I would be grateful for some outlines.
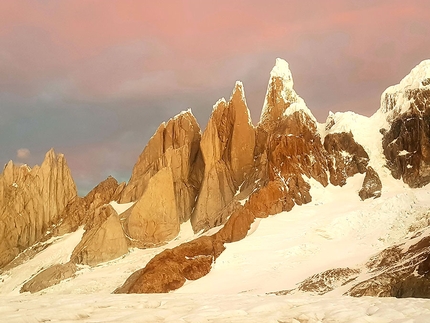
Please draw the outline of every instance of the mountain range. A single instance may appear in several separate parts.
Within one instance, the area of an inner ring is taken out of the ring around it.
[[[293,79],[287,62],[278,58],[271,73],[259,123],[255,126],[251,120],[242,83],[237,81],[229,99],[221,99],[215,104],[205,129],[201,129],[190,109],[160,125],[138,158],[128,183],[118,183],[112,176],[100,183],[84,197],[79,197],[65,157],[50,150],[40,166],[15,165],[9,161],[0,177],[0,294],[11,295],[21,293],[89,293],[102,291],[112,293],[251,293],[275,295],[324,294],[359,296],[430,297],[430,292],[430,88],[430,60],[423,61],[398,83],[383,92],[379,109],[370,118],[351,112],[330,113],[325,123],[318,123],[302,98],[295,92]]]

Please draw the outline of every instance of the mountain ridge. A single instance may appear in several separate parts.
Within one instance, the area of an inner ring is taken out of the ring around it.
[[[253,224],[264,218],[312,202],[311,180],[324,187],[331,185],[343,187],[355,174],[366,174],[360,192],[360,197],[373,198],[383,195],[384,178],[391,176],[402,180],[411,187],[421,187],[430,183],[429,170],[430,132],[426,117],[430,114],[427,74],[415,68],[407,80],[424,77],[413,90],[399,87],[382,94],[390,98],[382,100],[380,109],[368,118],[352,113],[337,113],[329,115],[325,124],[318,124],[302,98],[293,90],[293,79],[287,63],[278,58],[272,71],[259,123],[255,127],[251,121],[242,83],[237,81],[229,101],[222,99],[215,104],[206,128],[202,131],[191,111],[183,112],[160,126],[140,156],[129,182],[119,184],[112,178],[85,198],[69,197],[64,209],[66,213],[55,215],[64,222],[50,221],[51,229],[48,238],[73,232],[80,226],[85,226],[83,237],[66,263],[56,264],[27,279],[21,290],[36,292],[61,282],[58,277],[68,278],[76,275],[79,265],[93,266],[125,256],[131,248],[155,247],[168,243],[180,233],[180,226],[190,223],[196,235],[203,231],[207,233],[172,249],[162,251],[128,279],[122,286],[117,286],[116,292],[165,292],[179,288],[189,281],[206,276],[229,243],[241,240],[248,235]],[[113,200],[129,204],[129,208],[122,213],[107,204]],[[408,98],[408,109],[404,109],[405,96]],[[418,121],[409,126],[411,119]],[[77,220],[70,220],[74,213]],[[428,64],[423,61],[424,70]]]

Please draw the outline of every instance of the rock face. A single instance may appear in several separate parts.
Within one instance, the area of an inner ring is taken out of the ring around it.
[[[76,264],[69,262],[65,264],[58,264],[50,267],[42,271],[23,285],[19,292],[23,293],[26,292],[35,293],[59,283],[63,280],[73,277],[77,270]]]
[[[381,196],[382,184],[382,183],[377,173],[372,167],[368,166],[364,180],[362,185],[362,189],[359,191],[359,195],[362,201],[363,200],[370,198],[377,198]]]
[[[225,248],[212,237],[203,236],[203,237],[181,245],[173,249],[168,249],[157,255],[142,269],[131,275],[123,285],[113,292],[116,293],[164,293],[179,288],[184,284],[186,280],[195,280],[204,276],[210,271],[212,264],[222,251]]]
[[[150,179],[146,189],[143,194],[132,208],[127,213],[124,225],[127,235],[136,246],[142,247],[155,246],[173,239],[179,233],[180,219],[177,213],[173,176],[170,168],[166,167],[158,172]]]
[[[76,231],[79,226],[85,225],[87,229],[94,226],[98,226],[102,223],[95,223],[97,218],[95,215],[97,209],[110,202],[119,198],[120,194],[126,183],[119,184],[113,177],[110,176],[94,188],[83,198],[77,196],[69,203],[67,205],[59,217],[59,220],[54,229],[52,230],[54,235],[61,235]]]
[[[188,280],[194,280],[208,274],[225,245],[245,238],[254,220],[285,211],[312,200],[309,179],[315,180],[325,186],[329,184],[343,186],[348,178],[358,173],[367,172],[359,195],[362,200],[380,196],[382,184],[377,173],[369,165],[369,157],[363,147],[356,142],[351,132],[336,133],[339,129],[333,114],[329,116],[325,129],[319,125],[301,97],[294,91],[292,75],[286,62],[278,58],[271,73],[260,121],[255,128],[251,121],[242,83],[237,82],[229,101],[222,99],[216,103],[203,135],[191,111],[182,113],[160,126],[140,156],[127,186],[109,177],[83,198],[79,198],[63,157],[49,152],[42,166],[31,169],[8,164],[0,178],[0,268],[12,260],[18,253],[44,237],[71,232],[84,225],[85,233],[66,264],[58,264],[44,270],[32,278],[23,286],[22,291],[36,292],[73,276],[80,265],[94,266],[126,254],[129,247],[147,248],[161,245],[177,237],[181,223],[190,220],[194,232],[220,227],[214,235],[201,237],[160,253],[127,280],[117,293],[153,293],[166,292],[179,288]],[[387,163],[394,177],[401,178],[413,188],[430,183],[430,62],[424,62],[397,86],[390,88],[384,93],[379,115],[384,117],[383,148]],[[350,286],[350,295],[426,296],[430,263],[428,234],[424,235],[409,247],[394,246],[371,259],[367,265],[367,281],[360,281],[360,269],[336,268],[315,275],[304,281],[295,291],[309,291],[322,294],[341,286]],[[134,202],[133,206],[119,216],[109,203],[110,201]],[[408,264],[400,268],[396,264],[404,257]]]
[[[427,230],[424,236],[412,238],[416,241],[407,248],[405,244],[388,248],[371,258],[366,265],[367,269],[371,274],[371,278],[358,283],[348,291],[348,295],[355,296],[371,296],[394,297],[411,297],[430,298],[430,278],[429,274],[430,244],[430,237]]]
[[[326,135],[324,139],[324,147],[330,155],[328,165],[330,172],[330,182],[334,185],[342,186],[346,184],[346,179],[358,173],[362,173],[366,172],[366,168],[370,158],[362,146],[356,143],[351,132],[349,133],[341,132],[343,133],[335,133]]]
[[[238,82],[228,103],[223,99],[217,102],[215,106],[207,126],[202,136],[200,147],[204,163],[204,174],[201,187],[191,221],[195,232],[208,229],[225,222],[225,218],[218,213],[231,202],[237,190],[251,171],[254,161],[255,132],[246,103],[242,84]]]
[[[300,205],[311,200],[309,192],[310,187],[303,179],[303,175],[314,178],[324,186],[328,184],[327,169],[327,158],[326,153],[321,143],[321,138],[317,130],[316,120],[301,97],[297,95],[293,88],[293,79],[287,63],[281,59],[277,59],[276,64],[271,73],[265,100],[258,128],[258,141],[256,149],[257,156],[256,160],[260,162],[261,167],[264,171],[258,176],[265,178],[269,181],[280,181],[284,186],[293,202]]]
[[[93,266],[122,256],[128,252],[128,241],[124,234],[119,217],[115,210],[108,204],[97,209],[95,216],[97,219],[97,225],[91,225],[84,234],[80,242],[73,251],[71,258],[71,262]]]
[[[166,123],[161,124],[141,154],[133,170],[130,180],[121,195],[120,203],[124,203],[136,201],[142,196],[147,188],[151,178],[164,168],[168,168],[171,172],[173,181],[176,210],[180,223],[187,221],[190,217],[201,183],[203,171],[203,166],[201,157],[199,151],[199,145],[201,136],[200,129],[195,118],[190,111],[188,111],[180,114]]]
[[[311,276],[300,283],[298,287],[292,290],[284,290],[272,293],[278,295],[284,295],[293,294],[297,292],[309,292],[315,294],[322,295],[334,290],[348,283],[356,278],[360,273],[360,269],[342,268],[337,268],[335,269],[331,269]]]
[[[46,155],[41,167],[36,166],[32,169],[26,166],[15,166],[12,162],[8,163],[0,177],[0,269],[21,252],[32,245],[46,234],[49,227],[57,221],[58,217],[64,210],[67,204],[76,197],[77,193],[75,184],[71,176],[66,160],[62,154],[56,155],[52,148]]]
[[[181,287],[187,279],[195,279],[207,274],[211,268],[211,264],[224,249],[224,244],[238,241],[244,238],[255,219],[290,210],[296,204],[300,205],[311,201],[310,186],[303,177],[313,178],[325,186],[329,183],[328,172],[332,170],[332,182],[338,185],[357,172],[366,172],[368,157],[363,148],[354,141],[352,133],[330,134],[326,141],[328,152],[324,147],[318,131],[316,121],[304,102],[294,91],[292,78],[286,62],[278,59],[275,67],[272,71],[260,123],[255,129],[251,123],[245,101],[241,83],[237,83],[230,101],[220,100],[215,106],[207,127],[202,136],[200,147],[205,167],[203,179],[195,209],[191,219],[194,231],[207,230],[224,223],[222,228],[215,234],[161,253],[150,262],[146,267],[132,275],[116,293],[139,293],[166,292]],[[184,248],[188,252],[184,257],[183,252]],[[190,271],[196,271],[192,276]],[[329,160],[335,165],[329,164]]]
[[[383,129],[383,143],[384,154],[387,160],[387,165],[391,171],[394,178],[398,179],[402,178],[405,183],[412,187],[422,187],[430,182],[430,82],[430,60],[422,62],[416,67],[398,84],[387,89],[383,94],[381,98],[381,107],[378,112],[385,115],[388,125],[388,129]]]

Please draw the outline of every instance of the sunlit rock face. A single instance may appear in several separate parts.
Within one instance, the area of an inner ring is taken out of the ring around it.
[[[168,168],[172,175],[174,190],[176,212],[181,223],[187,221],[190,217],[201,182],[204,168],[199,149],[201,135],[199,125],[190,110],[182,113],[171,119],[166,123],[161,124],[144,149],[135,165],[129,182],[122,193],[120,199],[121,203],[136,201],[142,196],[147,188],[151,178],[164,168]]]
[[[147,248],[163,245],[177,237],[181,223],[189,221],[195,233],[215,229],[191,241],[160,253],[126,280],[116,293],[152,293],[167,292],[179,288],[188,280],[198,279],[208,274],[227,243],[238,241],[246,237],[255,219],[268,217],[312,201],[311,184],[344,186],[348,178],[358,173],[366,173],[359,195],[362,200],[379,197],[383,188],[378,174],[369,164],[369,157],[364,148],[356,142],[351,132],[337,127],[334,115],[330,115],[326,125],[319,125],[301,97],[294,91],[292,74],[286,61],[278,59],[271,73],[260,120],[256,127],[252,124],[242,83],[237,82],[229,100],[221,99],[215,105],[203,134],[191,111],[184,112],[160,125],[137,161],[128,185],[110,177],[98,185],[85,198],[78,197],[64,158],[49,152],[42,166],[31,169],[8,164],[0,178],[0,239],[0,266],[10,261],[20,252],[42,238],[72,232],[82,225],[85,231],[67,263],[54,265],[31,277],[21,291],[38,291],[72,277],[81,265],[94,266],[125,255],[130,247]],[[387,164],[395,178],[401,178],[413,188],[430,183],[429,138],[429,62],[423,62],[397,86],[390,88],[383,94],[381,108],[377,113],[381,118],[382,145]],[[355,284],[349,290],[350,295],[425,296],[428,274],[428,242],[423,234],[422,241],[412,243],[400,250],[397,245],[387,249],[370,260],[366,268],[372,276],[365,281],[358,281],[363,269],[351,268],[334,268],[312,276],[301,284],[297,290],[325,293],[345,284]],[[110,201],[135,202],[126,212],[118,214],[111,205]],[[396,265],[400,261],[399,253],[410,260],[410,266],[398,271]]]
[[[118,184],[115,178],[109,176],[108,178],[100,183],[94,188],[83,198],[76,196],[72,201],[68,203],[59,217],[58,222],[52,230],[53,234],[59,236],[68,233],[76,231],[79,226],[85,226],[87,230],[102,223],[97,222],[98,217],[96,215],[99,208],[110,202],[118,199],[125,185],[125,183]]]
[[[202,237],[161,253],[153,259],[142,269],[133,274],[115,293],[142,293],[167,292],[179,288],[188,280],[197,279],[209,273],[213,262],[224,249],[224,244],[234,242],[245,238],[254,220],[292,209],[296,204],[300,205],[311,201],[310,186],[306,179],[313,178],[325,186],[329,184],[329,177],[335,185],[345,184],[346,178],[360,172],[366,172],[368,157],[363,148],[355,142],[351,133],[331,134],[327,140],[327,151],[322,142],[315,119],[303,101],[294,91],[292,78],[286,62],[278,59],[271,75],[261,119],[257,127],[252,127],[241,83],[237,83],[230,101],[220,100],[215,106],[211,117],[199,143],[204,163],[204,174],[195,209],[191,219],[194,231],[206,230],[222,224],[222,228],[210,237]]]
[[[194,231],[205,230],[225,222],[226,218],[219,212],[232,201],[239,187],[251,171],[254,164],[255,130],[250,118],[250,114],[247,107],[242,84],[238,82],[228,103],[223,99],[217,102],[201,139],[200,147],[204,163],[204,174],[202,183],[191,221]]]
[[[387,160],[387,165],[391,171],[394,178],[401,179],[411,187],[422,187],[430,182],[430,59],[422,62],[416,67],[398,84],[387,89],[383,94],[381,98],[381,107],[378,112],[385,115],[387,123],[382,131],[383,135],[383,143],[384,154]]]
[[[5,167],[3,172],[0,176],[0,268],[7,264],[21,252],[32,245],[46,234],[48,229],[58,220],[58,216],[62,213],[69,202],[76,197],[77,193],[75,184],[71,176],[66,160],[62,154],[57,154],[51,149],[46,155],[44,160],[40,167],[36,166],[31,169],[27,165],[17,166],[10,161]]]
[[[71,256],[71,262],[78,264],[94,266],[104,262],[112,260],[124,255],[128,252],[128,241],[123,231],[119,216],[113,208],[108,204],[97,209],[94,223],[88,226],[80,242],[75,248]]]
[[[179,233],[180,219],[177,213],[173,176],[169,167],[165,167],[155,174],[150,180],[143,194],[124,216],[124,229],[132,244],[138,247],[147,247],[156,246],[172,239]]]

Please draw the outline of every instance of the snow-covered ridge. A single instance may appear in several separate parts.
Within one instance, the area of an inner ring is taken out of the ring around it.
[[[413,90],[419,90],[430,89],[430,59],[428,59],[423,61],[411,70],[411,72],[402,79],[399,84],[388,87],[381,96],[381,100],[380,109],[376,112],[379,113],[386,114],[386,119],[389,120],[393,118],[393,116],[406,112],[410,107],[410,100],[408,99],[407,92]]]

